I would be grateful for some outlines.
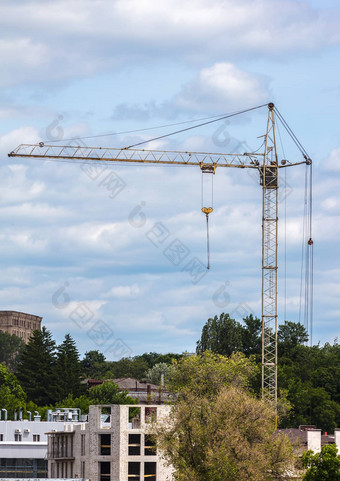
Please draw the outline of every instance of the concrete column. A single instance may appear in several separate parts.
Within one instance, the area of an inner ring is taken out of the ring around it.
[[[335,438],[335,442],[337,446],[338,452],[339,455],[340,453],[340,429],[338,428],[339,429],[335,429],[334,434]]]
[[[320,452],[321,450],[321,429],[316,429],[314,430],[307,430],[307,449],[316,452]]]

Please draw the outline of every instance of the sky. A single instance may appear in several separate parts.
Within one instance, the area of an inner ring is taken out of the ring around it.
[[[0,203],[0,255],[2,271],[0,282],[0,310],[18,310],[40,316],[59,344],[68,332],[76,341],[81,354],[98,348],[110,361],[147,352],[193,352],[205,321],[225,311],[238,321],[251,314],[261,317],[261,188],[255,172],[241,169],[217,169],[216,175],[203,177],[199,168],[116,164],[105,168],[30,159],[8,158],[7,154],[20,144],[41,142],[68,145],[126,147],[194,124],[183,122],[212,117],[273,102],[313,160],[314,321],[307,326],[314,343],[332,343],[339,336],[340,140],[340,6],[336,0],[164,0],[160,3],[147,0],[2,0],[0,7],[0,156],[1,188]],[[304,279],[301,284],[306,167],[302,165],[280,170],[278,301],[279,325],[286,320],[304,323]],[[247,114],[143,144],[143,148],[228,153],[261,150],[268,110],[266,106]],[[298,162],[304,159],[278,122],[278,158]],[[210,215],[211,269],[206,271],[206,222],[200,208],[213,200],[214,213]],[[189,267],[194,260],[202,266],[200,275],[193,275]],[[171,253],[174,246],[180,245],[184,256],[175,259]]]

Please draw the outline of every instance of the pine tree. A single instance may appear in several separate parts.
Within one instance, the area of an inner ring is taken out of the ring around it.
[[[55,402],[56,387],[55,368],[56,359],[55,354],[55,343],[50,332],[44,327],[40,330],[35,330],[28,343],[23,350],[20,356],[17,371],[17,375],[22,387],[26,393],[29,401],[32,401],[41,406]]]
[[[79,359],[79,354],[75,342],[69,334],[67,334],[62,344],[58,346],[57,358],[55,368],[55,374],[57,381],[57,400],[60,401],[66,398],[70,394],[74,397],[80,396],[81,390],[80,378],[81,372],[81,367]]]

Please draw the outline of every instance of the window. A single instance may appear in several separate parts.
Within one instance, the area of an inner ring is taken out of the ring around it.
[[[22,434],[15,433],[14,440],[18,442],[21,442],[22,440]]]
[[[145,410],[145,422],[147,423],[151,423],[156,422],[157,418],[157,408],[155,407],[146,407]]]
[[[109,434],[101,434],[99,435],[100,439],[100,455],[111,455],[111,435]]]
[[[111,425],[111,408],[108,406],[103,406],[101,409],[101,428],[109,428]]]
[[[82,434],[81,437],[81,456],[85,456],[85,434]]]
[[[40,442],[40,435],[38,434],[33,434],[33,442]]]
[[[156,441],[154,436],[152,435],[147,434],[145,435],[145,439],[144,454],[147,455],[154,456],[157,454],[156,445]]]
[[[110,481],[110,462],[100,462],[100,481]]]
[[[128,465],[128,477],[129,481],[140,481],[140,463],[136,462],[129,462]]]
[[[129,425],[130,429],[139,429],[141,426],[141,408],[139,407],[129,407]]]
[[[144,479],[148,481],[156,481],[156,462],[146,462],[144,465]]]
[[[47,460],[41,459],[17,458],[5,458],[3,456],[0,460],[0,479],[17,478],[15,479],[30,478],[47,478]]]
[[[4,440],[3,439],[4,435],[2,434],[0,434],[0,442]]]
[[[85,463],[83,460],[81,463],[81,478],[85,478]]]
[[[131,455],[138,455],[142,454],[140,452],[141,445],[140,447],[141,441],[141,435],[139,434],[129,434],[128,454]]]

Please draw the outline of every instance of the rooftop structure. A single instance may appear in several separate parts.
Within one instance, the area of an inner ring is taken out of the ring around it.
[[[88,388],[94,387],[103,383],[112,381],[119,386],[120,391],[127,391],[130,397],[136,400],[140,404],[148,404],[152,403],[156,404],[161,404],[165,401],[168,401],[170,397],[169,393],[164,390],[164,388],[160,388],[160,386],[146,382],[142,382],[136,379],[130,378],[117,378],[115,379],[107,379],[103,380],[87,379],[83,380],[82,383],[87,385]]]

